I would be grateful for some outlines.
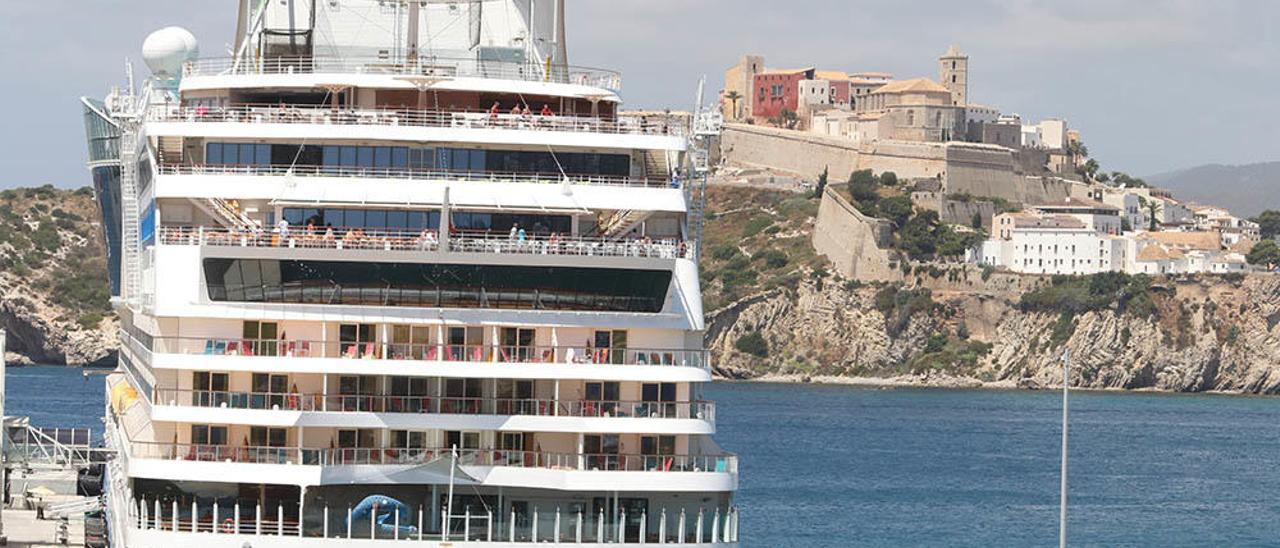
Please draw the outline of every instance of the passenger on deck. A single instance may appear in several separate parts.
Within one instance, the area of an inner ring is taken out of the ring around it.
[[[544,103],[540,112],[540,116],[554,116],[554,113],[549,106],[549,105]]]
[[[517,237],[519,230],[518,223],[513,223],[509,233],[509,241],[515,241]]]

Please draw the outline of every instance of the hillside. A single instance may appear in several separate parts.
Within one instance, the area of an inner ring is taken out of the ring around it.
[[[29,363],[83,365],[115,362],[117,323],[110,308],[105,253],[97,212],[91,189],[63,190],[46,186],[37,188],[13,189],[0,192],[0,324],[8,331],[7,350],[9,363]]]
[[[1150,278],[1116,273],[1082,278],[1054,278],[997,272],[968,265],[916,265],[903,284],[861,283],[826,272],[824,259],[814,255],[809,240],[816,200],[791,193],[740,187],[711,186],[708,203],[707,252],[703,266],[708,328],[706,338],[718,375],[747,379],[814,379],[838,382],[848,379],[951,385],[1047,386],[1059,383],[1061,352],[1069,348],[1074,359],[1072,384],[1080,387],[1198,391],[1214,390],[1280,394],[1280,276],[1269,275]]]
[[[1240,165],[1211,164],[1145,177],[1149,183],[1171,190],[1179,198],[1197,202],[1222,206],[1241,216],[1252,217],[1266,209],[1280,209],[1280,161]]]

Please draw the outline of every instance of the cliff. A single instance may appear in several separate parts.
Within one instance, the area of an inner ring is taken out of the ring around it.
[[[1060,279],[995,272],[965,265],[916,265],[902,283],[863,283],[826,272],[823,260],[805,248],[813,220],[800,213],[817,209],[798,205],[807,196],[765,190],[712,187],[708,210],[718,212],[707,227],[708,257],[704,257],[704,285],[709,309],[706,338],[718,375],[739,379],[768,378],[892,379],[912,383],[1037,387],[1060,385],[1060,356],[1070,350],[1073,387],[1189,391],[1232,391],[1267,394],[1280,393],[1280,276],[1268,274],[1147,279],[1122,275],[1088,278]]]
[[[7,332],[7,362],[19,364],[27,363],[79,365],[112,364],[117,351],[117,323],[110,309],[105,253],[98,213],[89,188],[72,191],[45,186],[40,188],[13,189],[0,192],[0,324]]]
[[[914,289],[807,280],[792,288],[777,288],[752,295],[709,314],[707,340],[714,354],[718,374],[736,379],[774,376],[899,378],[918,383],[967,381],[970,385],[995,382],[1013,386],[1032,387],[1060,385],[1062,351],[1069,350],[1072,358],[1072,386],[1090,388],[1155,389],[1173,391],[1234,391],[1266,395],[1280,392],[1280,276],[1260,275],[1241,278],[1192,278],[1156,281],[1149,294],[1156,310],[1150,316],[1108,309],[1084,312],[1065,319],[1061,313],[1028,311],[1012,291],[990,291],[983,286],[961,291],[945,287],[951,283],[923,280]],[[739,344],[739,340],[757,333],[765,347]],[[886,303],[888,292],[908,296]],[[981,277],[980,270],[966,269],[969,279]]]

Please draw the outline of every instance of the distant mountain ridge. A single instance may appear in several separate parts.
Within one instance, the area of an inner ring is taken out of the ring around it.
[[[1177,198],[1226,207],[1237,215],[1251,217],[1267,209],[1280,209],[1280,161],[1239,165],[1210,164],[1144,177],[1150,183],[1172,191]]]

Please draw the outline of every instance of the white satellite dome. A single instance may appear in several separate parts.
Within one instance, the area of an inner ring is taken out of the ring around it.
[[[194,35],[189,31],[180,27],[172,26],[155,31],[147,37],[143,45],[143,58],[153,74],[158,77],[177,77],[181,75],[182,67],[185,62],[198,58],[199,52],[198,43]]]

